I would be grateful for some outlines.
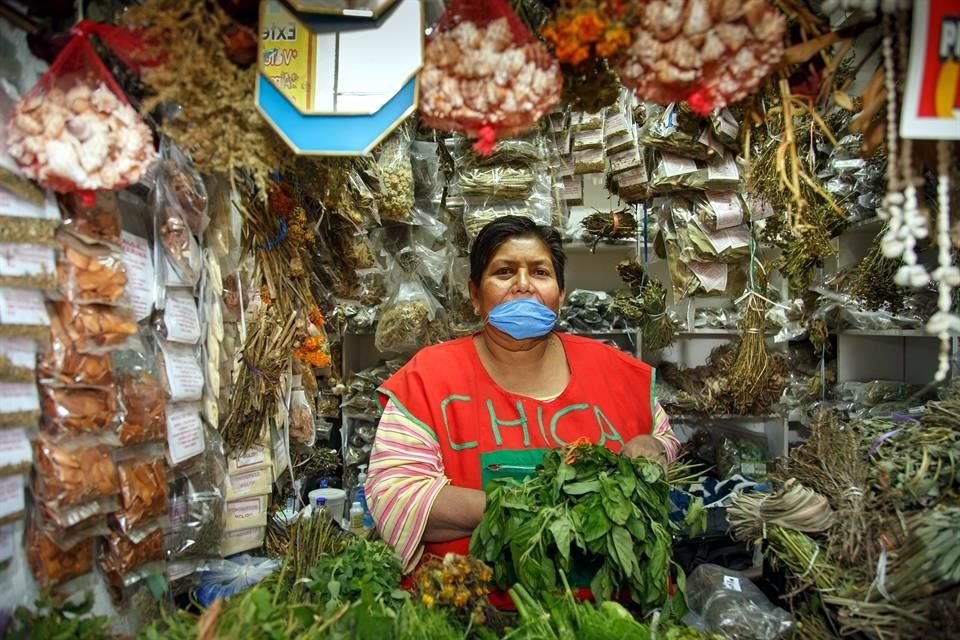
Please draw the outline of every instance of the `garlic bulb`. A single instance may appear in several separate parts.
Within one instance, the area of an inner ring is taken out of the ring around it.
[[[950,142],[940,141],[937,144],[937,186],[938,204],[937,229],[938,267],[931,275],[938,287],[938,310],[927,323],[927,332],[935,335],[940,339],[939,364],[935,377],[937,381],[945,380],[950,370],[950,340],[960,335],[960,317],[952,313],[953,299],[953,289],[960,286],[960,270],[954,264],[950,234]]]

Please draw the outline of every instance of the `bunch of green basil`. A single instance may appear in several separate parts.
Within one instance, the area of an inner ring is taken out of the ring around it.
[[[556,589],[561,585],[561,570],[576,583],[579,576],[593,574],[588,585],[599,602],[627,592],[633,601],[645,608],[661,607],[667,599],[674,525],[670,522],[668,500],[670,486],[661,464],[644,458],[628,459],[599,446],[585,445],[574,448],[570,464],[565,461],[570,449],[550,450],[534,475],[521,483],[495,484],[488,488],[487,510],[471,541],[471,554],[493,566],[497,585],[504,587],[518,583],[535,592]]]

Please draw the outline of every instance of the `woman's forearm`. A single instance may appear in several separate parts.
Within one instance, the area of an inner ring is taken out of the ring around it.
[[[442,489],[435,500],[426,524],[423,537],[423,542],[442,542],[458,539],[472,535],[473,531],[480,522],[485,508],[486,498],[483,491],[452,486],[448,485]]]

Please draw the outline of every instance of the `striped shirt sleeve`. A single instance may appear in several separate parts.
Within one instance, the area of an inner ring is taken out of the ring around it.
[[[370,458],[365,493],[371,514],[384,541],[395,549],[406,572],[412,571],[419,561],[423,550],[422,540],[428,517],[440,492],[450,481],[445,475],[439,445],[434,434],[411,418],[391,400],[387,402],[380,420]]]
[[[654,407],[654,413],[653,417],[654,427],[652,435],[663,444],[666,454],[667,462],[671,462],[677,457],[680,447],[680,442],[675,436],[670,425],[668,416],[658,400]]]

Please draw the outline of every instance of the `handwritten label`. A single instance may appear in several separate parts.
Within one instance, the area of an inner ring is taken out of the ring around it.
[[[263,468],[257,470],[228,475],[227,488],[227,498],[230,499],[255,495],[263,495],[271,493],[271,487],[272,477],[270,468]]]
[[[55,252],[53,248],[27,244],[0,244],[0,275],[11,277],[23,277],[47,275],[55,274]]]
[[[723,578],[723,584],[725,588],[733,591],[740,592],[742,591],[741,584],[740,580],[737,577],[724,575]]]
[[[609,157],[610,165],[610,169],[612,173],[618,173],[626,171],[633,168],[642,166],[643,162],[636,147],[614,154]]]
[[[20,368],[34,368],[36,364],[36,344],[33,340],[17,338],[0,338],[0,354],[10,361],[13,366]]]
[[[709,240],[719,255],[728,250],[748,246],[750,241],[750,234],[744,229],[732,228],[734,229],[726,229],[713,232],[707,232]]]
[[[719,111],[718,117],[715,122],[719,125],[719,132],[726,137],[736,139],[739,134],[739,126],[729,109],[725,108]]]
[[[49,326],[50,321],[45,305],[45,298],[43,292],[32,290],[23,290],[7,288],[0,288],[0,324],[16,325]]]
[[[140,321],[148,317],[155,300],[154,292],[155,280],[154,268],[149,245],[147,240],[123,230],[121,236],[121,241],[124,263],[126,268],[127,282],[126,293],[130,299],[136,320]]]
[[[204,374],[193,346],[160,341],[159,345],[163,355],[168,384],[170,399],[175,402],[186,401],[198,401],[202,399],[204,384]]]
[[[645,184],[648,182],[648,176],[645,167],[641,166],[622,173],[617,176],[617,185],[622,188]]]
[[[267,465],[269,460],[268,449],[261,446],[255,446],[244,452],[237,454],[232,460],[234,469],[238,470],[248,470],[262,467]]]
[[[253,497],[227,502],[226,507],[228,518],[227,527],[232,529],[241,528],[249,528],[253,526],[261,526],[266,524],[266,506],[262,497]]]
[[[735,160],[731,156],[727,156],[720,164],[708,164],[708,179],[713,180],[727,180],[738,181],[740,176]]]
[[[713,192],[707,192],[707,198],[716,213],[717,218],[716,229],[722,229],[738,226],[743,222],[743,211],[739,200],[735,194],[711,191]]]
[[[608,117],[605,122],[605,133],[607,137],[628,131],[629,127],[625,117],[621,112]]]
[[[13,429],[0,431],[0,469],[5,467],[16,466],[28,463],[32,460],[32,450],[30,442],[27,437],[25,428],[17,428]]]
[[[697,171],[697,166],[695,161],[689,158],[666,152],[661,152],[661,159],[663,170],[665,177],[688,174]]]
[[[582,179],[578,177],[570,176],[565,176],[562,178],[563,194],[563,200],[581,200],[583,196]]]
[[[226,556],[230,555],[253,548],[259,547],[263,542],[265,534],[265,527],[261,526],[247,529],[242,529],[225,533],[222,542],[221,552]]]
[[[35,384],[31,383],[16,383],[0,382],[0,413],[11,413],[25,411],[38,411],[40,408],[38,392]]]
[[[175,342],[189,344],[195,344],[199,342],[201,335],[197,305],[190,290],[176,289],[167,292],[164,314],[164,321],[167,331],[167,340]]]
[[[23,474],[0,478],[0,518],[15,514],[22,513],[25,509],[25,497],[24,492],[25,482]]]
[[[691,270],[701,283],[701,287],[705,292],[718,291],[723,291],[727,288],[728,272],[728,265],[721,263],[712,263],[691,261],[687,264]]]
[[[172,464],[176,465],[202,453],[205,447],[203,428],[200,416],[200,407],[195,403],[187,403],[183,404],[167,404],[166,413],[169,453]]]

